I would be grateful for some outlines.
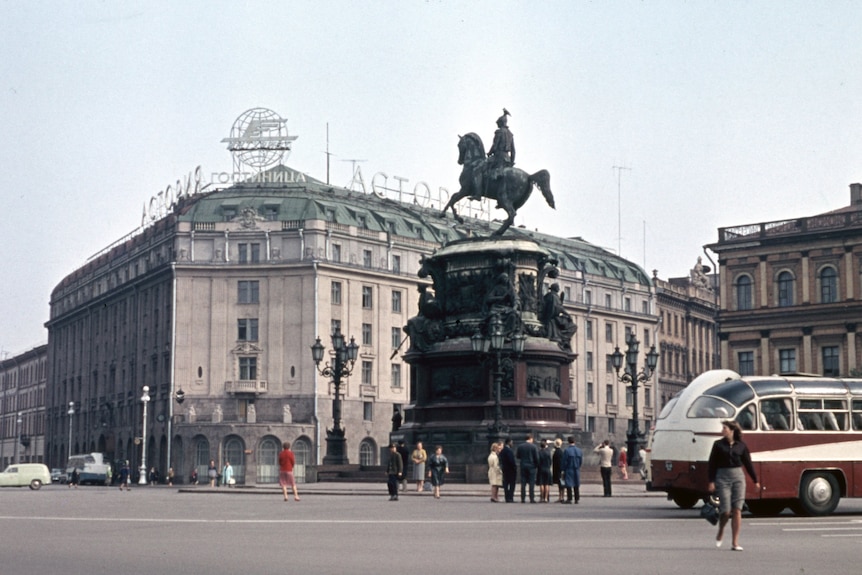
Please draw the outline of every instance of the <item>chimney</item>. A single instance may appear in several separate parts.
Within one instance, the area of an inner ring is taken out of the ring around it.
[[[862,183],[854,183],[850,185],[851,199],[851,206],[858,205],[862,204]]]

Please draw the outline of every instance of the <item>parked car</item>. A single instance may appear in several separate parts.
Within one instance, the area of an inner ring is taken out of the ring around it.
[[[52,482],[51,474],[47,466],[43,464],[27,463],[9,465],[0,475],[0,487],[19,487],[28,486],[33,490],[39,490],[43,484]]]
[[[51,468],[51,478],[53,483],[59,483],[63,484],[67,482],[67,476],[65,470],[58,468]]]

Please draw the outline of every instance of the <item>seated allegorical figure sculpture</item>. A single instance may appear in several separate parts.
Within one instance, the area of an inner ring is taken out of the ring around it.
[[[570,315],[564,310],[562,298],[560,294],[560,287],[558,283],[553,283],[550,288],[543,298],[542,312],[540,318],[546,332],[546,337],[550,340],[557,342],[562,349],[571,350],[571,339],[577,328]]]

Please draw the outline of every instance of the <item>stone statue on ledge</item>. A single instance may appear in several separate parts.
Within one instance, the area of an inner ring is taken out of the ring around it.
[[[546,330],[546,336],[549,340],[557,342],[561,349],[571,351],[571,339],[576,331],[577,327],[570,315],[563,307],[563,298],[560,294],[560,287],[558,283],[553,283],[543,298],[542,312],[540,318]]]

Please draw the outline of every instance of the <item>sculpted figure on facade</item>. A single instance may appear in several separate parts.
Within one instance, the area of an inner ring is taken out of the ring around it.
[[[547,338],[558,343],[561,348],[567,350],[571,350],[571,339],[577,328],[570,315],[564,308],[563,303],[563,298],[560,293],[560,287],[558,283],[553,283],[543,299],[543,308],[540,318],[545,328]]]

